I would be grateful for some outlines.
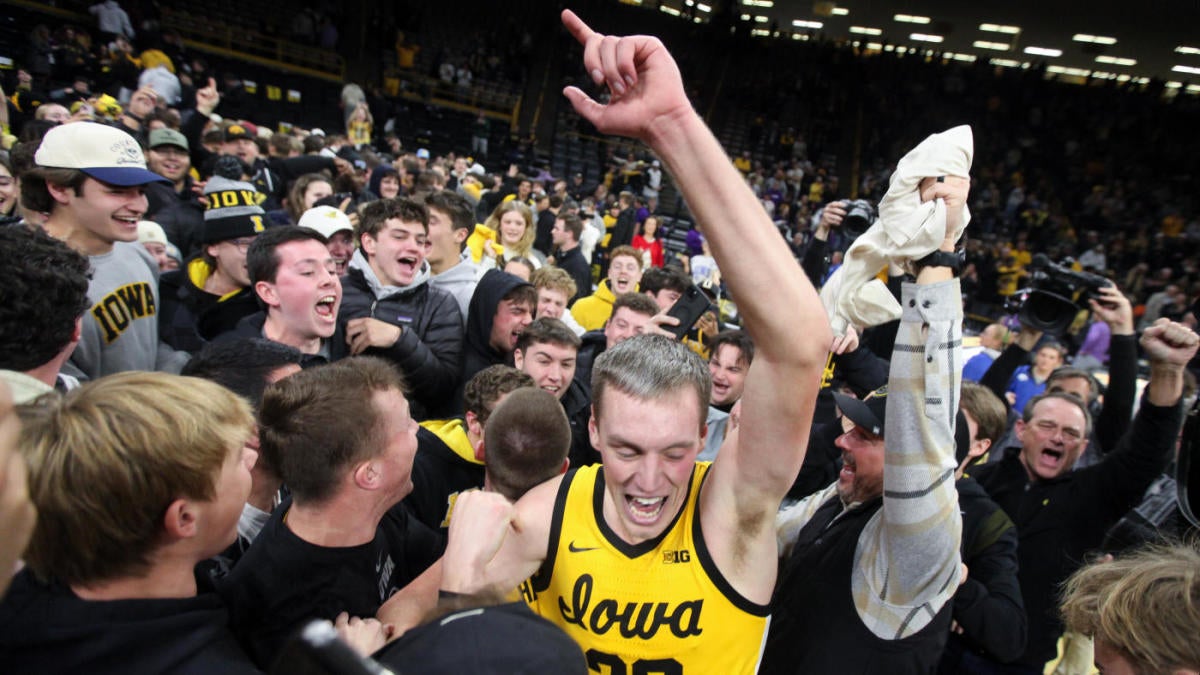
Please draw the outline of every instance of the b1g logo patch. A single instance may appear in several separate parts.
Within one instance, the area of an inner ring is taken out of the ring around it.
[[[684,549],[680,550],[668,550],[663,552],[663,564],[670,564],[689,563],[691,560],[691,554],[689,550]]]

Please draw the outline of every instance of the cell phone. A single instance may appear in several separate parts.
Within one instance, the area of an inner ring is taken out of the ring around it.
[[[679,319],[679,324],[675,326],[661,326],[666,330],[673,333],[677,339],[682,339],[691,329],[704,313],[712,308],[708,297],[696,284],[691,284],[668,311],[667,315]]]

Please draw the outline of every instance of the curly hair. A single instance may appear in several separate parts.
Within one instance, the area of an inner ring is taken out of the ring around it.
[[[7,300],[0,304],[0,368],[24,372],[47,363],[72,342],[77,320],[89,306],[87,294],[91,266],[86,257],[40,230],[15,226],[0,229],[0,287],[4,288]]]

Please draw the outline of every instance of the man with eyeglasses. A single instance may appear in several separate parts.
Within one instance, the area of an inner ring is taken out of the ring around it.
[[[1102,462],[1074,471],[1075,463],[1087,445],[1092,422],[1083,400],[1065,392],[1046,393],[1032,399],[1014,428],[1022,447],[1010,449],[1002,460],[970,473],[1015,523],[1018,533],[1018,577],[1028,617],[1028,639],[1025,653],[1004,672],[1040,674],[1046,661],[1054,658],[1062,627],[1055,604],[1060,584],[1085,561],[1088,552],[1098,549],[1107,530],[1140,500],[1146,489],[1162,472],[1171,455],[1183,418],[1181,402],[1185,368],[1200,344],[1197,334],[1182,324],[1161,319],[1143,333],[1140,347],[1150,363],[1150,377],[1140,408],[1129,429]]]
[[[265,227],[264,212],[258,204],[257,192],[252,184],[215,176],[208,181],[205,192],[208,205],[199,234],[200,253],[186,262],[183,268],[164,274],[160,280],[161,310],[159,314],[160,333],[164,342],[179,350],[196,353],[206,342],[234,329],[241,319],[259,310],[251,285],[247,264],[247,249]]]
[[[359,249],[354,252],[343,280],[344,296],[337,324],[344,329],[349,355],[365,354],[383,357],[398,365],[411,388],[408,395],[414,418],[420,421],[444,413],[457,386],[461,367],[463,332],[462,315],[455,297],[447,291],[430,284],[431,268],[425,257],[428,251],[429,215],[424,204],[405,198],[377,200],[361,208],[356,234]]]
[[[155,129],[149,133],[149,141],[146,156],[148,168],[171,182],[148,185],[145,191],[148,202],[146,218],[159,223],[163,228],[168,240],[178,248],[184,256],[189,257],[199,252],[200,244],[199,239],[203,222],[205,207],[190,175],[191,164],[188,141],[181,132],[171,129]]]

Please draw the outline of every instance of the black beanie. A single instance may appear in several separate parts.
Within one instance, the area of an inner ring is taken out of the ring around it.
[[[259,206],[262,196],[252,184],[215,175],[206,182],[204,192],[209,204],[204,215],[204,223],[200,235],[201,244],[211,244],[238,238],[256,235],[264,231],[266,224],[264,210]]]

